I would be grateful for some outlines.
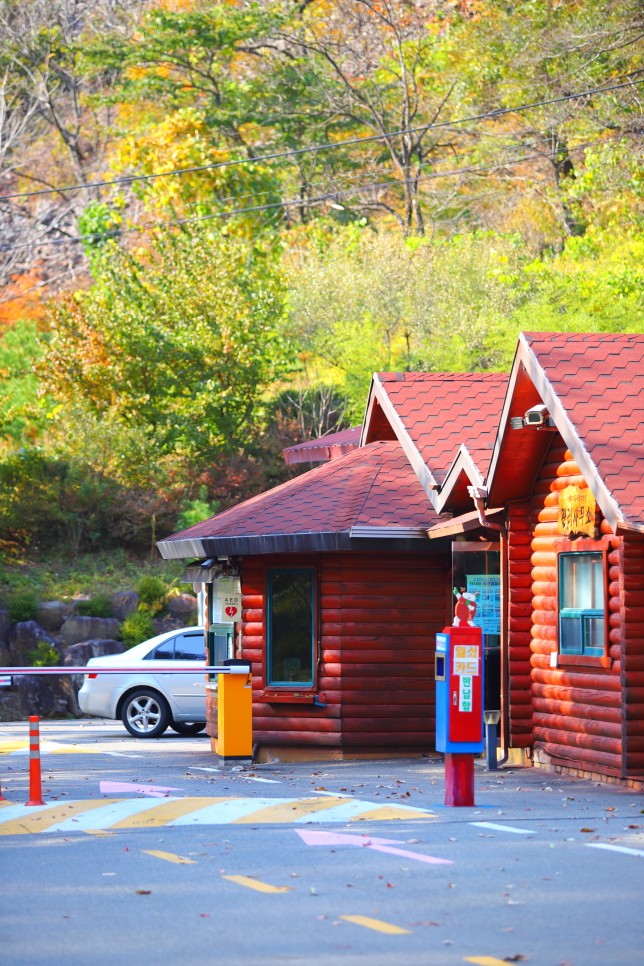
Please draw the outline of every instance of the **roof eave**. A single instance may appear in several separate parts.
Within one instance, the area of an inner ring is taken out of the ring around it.
[[[232,535],[159,541],[157,545],[163,559],[180,559],[203,557],[256,555],[350,551],[368,547],[373,550],[396,550],[419,549],[421,544],[428,544],[426,527],[386,527],[357,525],[346,531],[312,532],[290,534]]]
[[[644,523],[619,520],[614,528],[616,533],[629,532],[641,534],[644,534]]]
[[[427,530],[427,535],[430,541],[447,537],[451,537],[472,531],[480,531],[485,532],[486,528],[481,523],[479,515],[477,511],[472,511],[447,520],[438,522]],[[504,508],[493,508],[486,511],[486,518],[499,517],[505,513]]]

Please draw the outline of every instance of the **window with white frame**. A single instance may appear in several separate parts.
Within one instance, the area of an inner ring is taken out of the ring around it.
[[[605,596],[604,555],[600,552],[571,552],[560,554],[558,559],[559,577],[559,651],[560,655],[605,656]]]

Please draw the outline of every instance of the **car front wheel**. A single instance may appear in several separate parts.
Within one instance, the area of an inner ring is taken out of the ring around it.
[[[181,736],[194,736],[202,732],[206,726],[205,722],[200,723],[198,722],[172,722],[170,726],[175,732]]]
[[[136,738],[153,738],[160,737],[166,730],[170,723],[171,717],[167,702],[161,695],[151,689],[141,688],[128,695],[123,704],[121,712],[121,720],[128,732]]]

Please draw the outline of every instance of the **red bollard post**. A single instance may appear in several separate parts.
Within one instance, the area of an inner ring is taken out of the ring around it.
[[[45,803],[42,798],[42,789],[40,755],[39,716],[29,716],[29,768],[30,784],[29,799],[25,804],[29,806],[44,805]]]
[[[467,753],[445,753],[445,806],[474,806],[474,755]]]

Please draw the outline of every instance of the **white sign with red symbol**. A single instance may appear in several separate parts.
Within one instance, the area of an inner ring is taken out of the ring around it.
[[[232,594],[222,596],[222,618],[226,621],[235,622],[241,619],[241,596],[237,594]]]

